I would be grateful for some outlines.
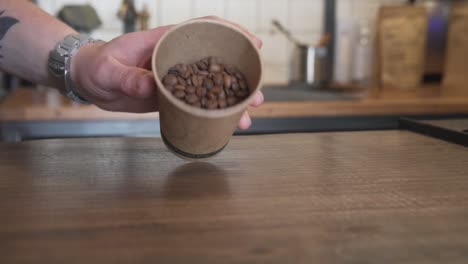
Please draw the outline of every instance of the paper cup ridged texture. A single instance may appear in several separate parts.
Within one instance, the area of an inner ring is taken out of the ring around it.
[[[174,154],[186,159],[205,159],[220,153],[228,143],[239,121],[242,114],[246,109],[254,93],[262,87],[262,73],[263,65],[260,53],[254,42],[242,31],[229,24],[213,20],[204,19],[202,20],[194,20],[178,25],[167,32],[161,39],[155,47],[152,60],[152,66],[158,88],[158,101],[159,105],[161,134],[166,145]],[[236,66],[239,71],[243,73],[251,91],[251,95],[244,101],[234,106],[224,109],[212,110],[202,109],[191,106],[176,98],[163,87],[162,79],[171,67],[179,63],[189,64],[210,56],[218,57],[222,63]]]

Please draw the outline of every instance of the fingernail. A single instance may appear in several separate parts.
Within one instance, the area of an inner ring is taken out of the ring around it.
[[[248,129],[250,126],[251,125],[251,121],[248,115],[244,114],[241,119],[241,128],[244,129]]]

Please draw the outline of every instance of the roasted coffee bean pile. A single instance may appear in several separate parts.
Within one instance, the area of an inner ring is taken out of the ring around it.
[[[246,81],[244,75],[233,66],[223,64],[216,57],[209,57],[192,64],[178,64],[169,69],[168,73],[163,79],[163,83],[166,89],[170,91],[174,96],[190,105],[200,108],[209,109],[223,109],[241,102],[249,96],[250,91]]]

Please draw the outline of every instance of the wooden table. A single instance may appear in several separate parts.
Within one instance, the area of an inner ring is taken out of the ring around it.
[[[367,92],[357,89],[341,89],[336,92],[338,100],[308,101],[288,101],[285,93],[285,101],[267,101],[261,107],[248,109],[254,120],[253,125],[247,131],[237,131],[237,133],[248,134],[292,133],[305,132],[342,131],[397,129],[401,117],[414,118],[468,118],[468,88],[454,91],[438,86],[425,86],[412,91],[403,91],[387,89],[372,89]],[[56,92],[50,92],[46,89],[18,89],[6,100],[0,104],[0,141],[16,141],[32,139],[82,137],[143,136],[156,136],[160,134],[158,113],[138,114],[107,112],[94,106],[80,106],[72,104]],[[278,88],[295,89],[288,86],[276,86],[263,89],[268,98],[268,90],[278,92]],[[334,94],[330,91],[321,93],[312,90],[309,98],[325,94]],[[347,99],[343,97],[351,97],[356,99]]]
[[[158,139],[138,138],[50,140],[0,144],[0,263],[257,263],[466,263],[468,256],[468,148],[405,131],[380,131],[235,137],[224,153],[207,163],[187,163],[171,155]]]

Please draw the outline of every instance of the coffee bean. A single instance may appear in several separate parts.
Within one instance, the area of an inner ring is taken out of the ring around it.
[[[248,87],[246,82],[244,81],[246,80],[241,79],[239,82],[240,89],[243,90],[247,90]]]
[[[185,65],[183,65],[182,69],[183,69],[180,73],[179,71],[180,76],[185,79],[189,78],[191,74],[189,68]]]
[[[178,70],[176,66],[171,67],[168,71],[168,74],[178,75]]]
[[[198,86],[203,86],[203,82],[205,81],[205,76],[201,75],[199,75],[197,76],[198,80]]]
[[[248,95],[247,91],[243,90],[238,90],[240,91],[235,92],[235,94],[238,98],[243,99]]]
[[[208,62],[209,65],[216,64],[220,63],[218,62],[218,58],[213,56],[212,56],[207,58]]]
[[[206,98],[209,100],[216,100],[217,98],[216,94],[212,93],[213,92],[209,92],[206,94]]]
[[[214,110],[212,109],[217,109],[218,105],[218,101],[214,100],[208,100],[206,103],[206,108],[209,109]]]
[[[191,64],[178,64],[168,70],[167,75],[163,77],[163,83],[166,89],[172,93],[177,98],[194,107],[206,109],[223,109],[227,107],[232,106],[246,99],[250,93],[248,85],[243,74],[233,65],[224,65],[217,57],[208,57]]]
[[[189,66],[188,64],[187,69],[187,71],[189,75],[190,76],[186,76],[188,77],[184,79],[186,79],[192,76],[190,75],[193,75],[193,69],[190,64]]]
[[[201,101],[197,101],[191,104],[191,105],[198,108],[202,108],[202,106],[200,102]]]
[[[202,97],[204,97],[206,95],[207,91],[207,89],[203,87],[198,87],[197,86],[196,91],[197,96]]]
[[[244,80],[244,76],[239,72],[237,72],[236,71],[235,76],[238,80]]]
[[[205,58],[204,58],[200,61],[203,63],[208,66],[210,63],[210,61],[209,61],[211,57],[207,57]]]
[[[194,103],[198,101],[198,97],[194,94],[189,94],[185,96],[186,103],[187,102],[191,104]]]
[[[192,78],[188,78],[186,81],[187,86],[192,86],[193,85],[192,80]]]
[[[184,64],[178,64],[175,66],[177,70],[179,76],[185,79],[187,74],[188,74],[187,71],[187,66]]]
[[[196,88],[193,86],[190,86],[186,87],[186,88],[185,92],[190,94],[194,94],[196,92]]]
[[[222,99],[218,100],[219,109],[220,108],[222,109],[227,107],[227,101],[225,99]]]
[[[199,75],[199,80],[200,86],[203,86],[203,83],[205,82],[205,78],[206,80],[207,78],[208,77],[204,76]]]
[[[218,64],[211,64],[209,68],[209,71],[213,73],[217,72],[215,73],[221,72],[221,66]]]
[[[197,86],[198,87],[202,85],[203,78],[202,76],[194,75],[193,75],[191,79],[192,79],[192,84],[193,86]]]
[[[225,99],[226,98],[226,94],[225,91],[222,90],[218,95],[218,99]]]
[[[174,92],[174,96],[180,99],[184,98],[185,96],[185,92],[181,90],[177,90]]]
[[[179,63],[180,64],[175,65],[175,67],[177,70],[179,74],[183,71],[184,65]]]
[[[217,95],[221,93],[223,90],[221,86],[216,86],[212,88],[211,92]]]
[[[226,73],[230,75],[234,75],[236,72],[236,71],[235,67],[231,65],[229,65],[225,66],[225,69],[224,69]]]
[[[223,81],[225,89],[226,88],[230,88],[232,83],[232,77],[230,75],[224,74]]]
[[[220,73],[218,73],[214,75],[213,78],[214,84],[218,86],[222,86],[224,83],[224,79],[222,74]]]
[[[198,74],[199,70],[196,64],[192,64],[191,66],[192,68],[192,72],[194,75]]]
[[[172,86],[176,85],[178,81],[176,76],[172,74],[170,74],[166,75],[163,79],[163,82],[165,86]]]
[[[226,101],[227,101],[227,105],[230,106],[235,105],[237,102],[237,98],[232,96],[229,96]]]
[[[207,88],[208,89],[212,89],[214,85],[213,81],[209,79],[205,79],[203,83],[203,87]]]
[[[179,90],[183,91],[187,88],[183,85],[175,85],[174,88],[175,90]]]
[[[178,83],[181,85],[185,85],[183,86],[187,85],[185,80],[181,77],[177,77],[178,81]]]
[[[201,61],[197,63],[196,64],[199,70],[204,71],[208,70],[208,64],[203,62],[204,61]]]

